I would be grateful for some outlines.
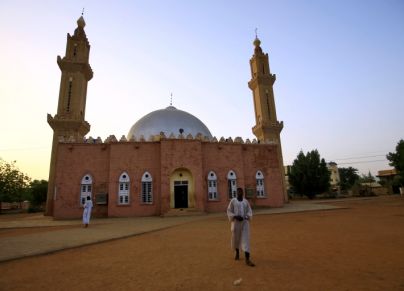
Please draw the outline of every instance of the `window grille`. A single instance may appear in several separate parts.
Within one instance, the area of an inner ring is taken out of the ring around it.
[[[256,194],[258,198],[262,198],[265,197],[264,186],[264,177],[261,171],[257,171],[256,176]]]
[[[91,175],[88,174],[84,176],[81,181],[81,185],[80,190],[81,188],[80,195],[80,204],[83,205],[84,205],[87,198],[89,195],[91,199],[92,197],[92,179]]]
[[[228,182],[228,193],[229,199],[235,198],[237,195],[237,178],[235,172],[231,170],[229,172],[227,176]]]
[[[141,180],[142,185],[141,190],[141,202],[145,204],[152,204],[153,202],[153,192],[152,181],[152,177],[149,172],[145,172],[142,177],[142,182]]]
[[[218,200],[217,183],[217,178],[216,174],[212,171],[210,171],[208,175],[208,200]]]
[[[130,193],[129,188],[130,190],[130,180],[129,175],[125,172],[124,172],[120,175],[119,180],[118,199],[118,204],[125,205],[125,204],[129,204],[129,199]]]

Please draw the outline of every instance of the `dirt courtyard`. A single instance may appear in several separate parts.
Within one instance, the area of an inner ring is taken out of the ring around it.
[[[337,210],[255,216],[251,223],[251,249],[252,259],[257,266],[252,268],[245,265],[243,261],[234,261],[230,246],[230,225],[225,217],[208,219],[133,237],[63,251],[47,255],[0,263],[0,290],[211,290],[404,290],[404,197],[388,196],[360,200],[330,201],[330,204],[345,207]],[[241,285],[234,286],[233,281],[242,278]]]

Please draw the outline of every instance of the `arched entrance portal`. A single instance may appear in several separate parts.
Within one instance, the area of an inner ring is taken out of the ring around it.
[[[190,171],[184,168],[179,168],[172,173],[170,177],[170,208],[195,208],[194,186],[194,182],[193,177]]]

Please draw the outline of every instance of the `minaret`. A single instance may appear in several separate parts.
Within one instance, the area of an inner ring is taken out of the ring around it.
[[[256,37],[253,43],[255,47],[254,54],[250,60],[250,63],[252,78],[248,84],[253,93],[254,105],[256,120],[256,124],[252,129],[254,134],[260,142],[269,141],[280,142],[280,133],[283,127],[283,122],[279,122],[277,119],[276,112],[273,89],[273,85],[276,79],[276,74],[271,74],[269,65],[268,54],[264,54],[260,46],[261,41]]]
[[[256,121],[256,125],[252,129],[253,133],[260,142],[272,142],[278,144],[278,152],[279,166],[282,176],[285,203],[289,199],[286,192],[283,162],[280,134],[283,128],[283,121],[279,122],[277,119],[275,103],[274,98],[273,85],[276,79],[276,75],[270,73],[269,61],[267,52],[264,54],[260,46],[261,42],[256,35],[256,37],[253,43],[255,47],[253,56],[250,60],[250,63],[252,79],[248,83],[249,88],[252,89]]]
[[[85,112],[87,89],[87,82],[93,78],[93,72],[89,63],[89,56],[90,46],[84,30],[85,23],[82,15],[77,21],[77,26],[72,37],[68,32],[67,37],[66,53],[64,57],[57,56],[57,62],[62,74],[61,79],[57,113],[53,118],[49,113],[46,119],[54,132],[53,138],[48,186],[47,202],[45,215],[53,215],[53,204],[54,198],[57,193],[54,182],[57,150],[59,141],[72,141],[81,142],[90,129],[90,124],[85,119]]]

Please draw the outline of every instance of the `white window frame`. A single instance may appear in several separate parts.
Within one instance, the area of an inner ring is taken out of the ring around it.
[[[266,197],[265,193],[264,180],[264,176],[261,171],[258,170],[256,173],[255,177],[256,179],[256,194],[257,198],[264,198]]]
[[[153,202],[153,187],[152,182],[153,180],[151,175],[149,172],[145,172],[142,177],[141,182],[141,194],[140,192],[141,199],[141,203],[144,204],[152,204]]]
[[[81,180],[80,191],[80,205],[84,205],[88,196],[92,199],[92,186],[93,180],[91,175],[89,174],[85,174]]]
[[[119,179],[118,190],[118,204],[121,205],[126,205],[130,204],[130,199],[129,201],[130,195],[130,179],[128,174],[126,173],[128,172],[124,172],[120,175]]]
[[[217,200],[218,200],[217,181],[217,176],[214,171],[210,171],[208,174],[207,180],[208,184],[208,200],[212,201]]]
[[[229,199],[231,199],[237,197],[237,177],[234,171],[232,170],[230,170],[227,175],[228,185],[228,195]]]

